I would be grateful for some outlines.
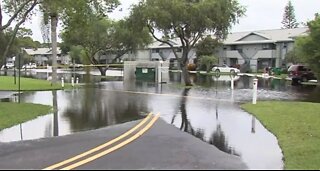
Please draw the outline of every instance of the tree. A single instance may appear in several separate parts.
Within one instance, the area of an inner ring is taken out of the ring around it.
[[[112,62],[114,62],[125,54],[129,52],[135,52],[136,50],[149,44],[153,41],[151,37],[147,28],[142,29],[142,31],[137,32],[132,29],[134,25],[130,20],[126,19],[125,20],[121,20],[116,22],[114,22],[114,28],[115,32],[112,34],[111,49],[109,50],[110,54],[114,54],[116,55]]]
[[[283,24],[283,28],[286,29],[298,28],[299,24],[298,22],[297,24],[297,21],[295,17],[295,11],[291,1],[290,0],[285,8],[285,10],[282,23]]]
[[[302,61],[304,60],[300,57],[299,56],[296,51],[296,49],[293,49],[293,50],[287,53],[285,57],[285,62],[288,63],[296,64],[304,62]]]
[[[101,63],[100,57],[103,52],[111,48],[107,45],[111,45],[108,43],[111,42],[111,33],[113,30],[112,25],[112,21],[102,18],[98,18],[94,16],[87,18],[86,24],[82,23],[80,27],[76,22],[71,24],[63,31],[62,38],[65,43],[75,46],[80,45],[85,52],[85,56],[86,56],[88,61],[94,65],[99,65],[97,67],[101,73],[102,76],[105,76],[105,73],[108,67],[100,65]]]
[[[36,41],[32,41],[34,40],[30,37],[32,35],[32,31],[29,29],[24,28],[20,28],[17,32],[18,33],[14,33],[14,30],[10,27],[6,29],[4,33],[4,40],[5,40],[4,44],[6,45],[12,38],[14,34],[16,34],[16,38],[14,40],[11,44],[9,49],[7,49],[6,56],[9,57],[17,56],[17,54],[21,53],[21,48],[31,48],[36,49],[40,47],[40,43]]]
[[[136,25],[135,29],[138,31],[143,29],[146,25],[148,27],[149,31],[156,40],[166,44],[170,47],[179,63],[183,73],[183,77],[186,85],[192,85],[187,68],[189,52],[194,48],[197,42],[206,34],[211,33],[215,35],[218,40],[225,38],[231,25],[237,22],[239,17],[243,16],[245,9],[239,4],[237,0],[146,0],[141,2],[137,5],[133,6],[131,13],[130,18]],[[178,38],[182,46],[182,56],[179,56],[174,46],[168,38]],[[166,39],[157,36],[157,31],[163,34]]]
[[[309,31],[309,35],[307,36],[301,37],[297,39],[295,46],[296,46],[298,55],[302,57],[303,59],[317,75],[318,77],[316,78],[320,79],[320,45],[319,47],[320,41],[320,16],[316,15],[316,16],[315,20],[308,22]]]
[[[1,1],[0,2],[0,51],[4,53],[0,53],[0,64],[6,60],[3,60],[7,55],[16,37],[16,35],[21,25],[25,22],[29,15],[38,4],[38,0],[5,0]],[[4,30],[8,29],[12,24],[15,20],[17,23],[14,28],[11,38],[5,41],[4,34]],[[2,13],[5,12],[11,16],[5,25],[3,22],[3,17]],[[3,2],[3,7],[1,3],[2,3]]]
[[[137,32],[131,27],[135,26],[127,19],[115,22],[102,15],[98,12],[90,9],[93,7],[87,6],[78,6],[77,9],[68,11],[69,12],[78,11],[77,15],[69,15],[64,19],[65,27],[62,34],[62,38],[64,42],[64,50],[67,51],[73,46],[81,46],[85,52],[87,58],[89,62],[97,67],[101,73],[101,75],[105,75],[106,71],[108,68],[106,64],[106,58],[112,58],[114,62],[125,54],[129,52],[135,52],[138,48],[150,43],[152,39],[147,29]],[[104,55],[104,59],[99,58]]]
[[[197,43],[195,47],[197,56],[196,62],[195,63],[199,66],[197,67],[201,69],[199,70],[205,69],[208,73],[211,68],[212,65],[218,62],[218,58],[217,58],[213,56],[216,50],[216,48],[222,45],[218,40],[214,39],[210,36],[207,36],[207,37]],[[206,57],[203,59],[201,58]]]
[[[82,10],[94,10],[98,14],[102,16],[106,16],[107,11],[108,12],[118,5],[119,5],[119,0],[94,0],[96,1],[88,0],[76,0],[78,1],[70,0],[43,0],[41,6],[42,11],[44,15],[44,22],[46,26],[50,20],[51,30],[52,53],[52,82],[54,85],[57,81],[57,44],[58,46],[57,39],[57,25],[60,16],[65,22],[68,18],[72,18],[75,16],[82,16],[81,12],[85,12]],[[47,26],[42,28],[48,28]],[[42,29],[45,31],[47,29]],[[46,34],[45,35],[46,38]]]
[[[207,37],[197,43],[195,47],[197,56],[198,57],[206,55],[213,55],[215,52],[217,47],[218,47],[222,45],[218,40],[214,39],[210,36],[207,36]]]
[[[79,46],[73,46],[70,48],[70,52],[69,53],[70,57],[73,61],[76,65],[76,63],[81,63],[82,59],[81,60],[82,55],[83,47],[78,45]]]
[[[202,56],[199,58],[200,64],[206,66],[206,71],[209,73],[213,65],[217,63],[218,62],[218,58],[212,55],[210,56]]]

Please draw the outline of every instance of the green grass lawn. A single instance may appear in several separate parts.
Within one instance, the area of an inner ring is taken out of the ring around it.
[[[53,107],[42,105],[34,104],[20,103],[22,104],[14,103],[0,103],[0,131],[6,128],[8,128],[21,123],[34,119],[39,116],[45,115],[51,112],[52,108]]]
[[[50,81],[34,79],[26,78],[21,78],[21,91],[34,91],[53,90],[57,90],[62,89],[61,84],[62,83],[57,84],[52,86]],[[17,79],[17,83],[15,86],[14,81],[14,77],[6,76],[0,76],[0,90],[5,91],[17,91],[18,89],[18,77]],[[71,85],[69,84],[65,84],[65,88],[71,88]]]
[[[248,104],[241,105],[243,109],[256,116],[268,130],[275,134],[284,153],[285,163],[285,169],[291,170],[294,169],[305,170],[303,169],[312,170],[320,170],[320,104],[313,103],[293,102],[277,102],[260,102],[256,105]]]

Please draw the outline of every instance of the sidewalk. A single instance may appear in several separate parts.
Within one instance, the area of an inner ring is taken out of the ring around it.
[[[0,91],[0,99],[8,98],[14,94],[15,94],[15,92],[9,91]]]

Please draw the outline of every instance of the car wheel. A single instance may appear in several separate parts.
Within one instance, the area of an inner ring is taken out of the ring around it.
[[[235,70],[230,70],[230,72],[233,76],[235,74]]]
[[[216,72],[214,73],[220,74],[220,70],[218,69],[214,71]]]

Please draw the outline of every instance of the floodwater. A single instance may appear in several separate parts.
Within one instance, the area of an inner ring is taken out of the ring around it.
[[[35,139],[72,134],[76,132],[91,130],[127,122],[144,118],[150,112],[161,114],[161,118],[179,129],[215,146],[224,152],[241,157],[250,169],[283,169],[282,153],[275,136],[263,127],[261,123],[252,116],[240,109],[239,104],[251,101],[252,95],[252,77],[235,77],[235,90],[230,90],[230,76],[200,76],[192,75],[192,79],[195,85],[192,89],[185,89],[182,85],[180,73],[171,73],[169,84],[158,84],[147,82],[124,82],[120,79],[108,78],[104,80],[96,76],[90,76],[97,84],[93,84],[77,89],[60,91],[28,92],[21,95],[21,101],[25,102],[52,105],[56,112],[13,127],[0,132],[0,142],[8,142]],[[287,81],[260,79],[258,95],[260,100],[294,100],[320,102],[320,90],[315,87],[293,87]],[[16,95],[1,101],[18,101]],[[83,82],[84,77],[79,74],[80,81]]]

